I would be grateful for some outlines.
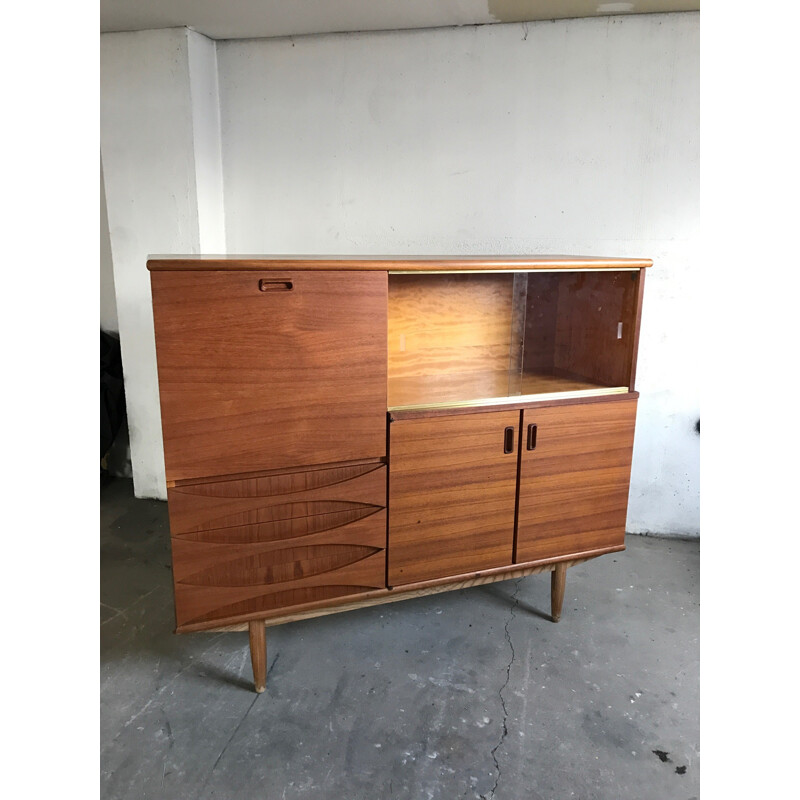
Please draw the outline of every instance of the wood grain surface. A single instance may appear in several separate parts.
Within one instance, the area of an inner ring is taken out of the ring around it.
[[[151,272],[166,474],[169,481],[385,456],[387,275],[383,273],[325,272],[280,273],[293,289],[285,291],[260,291],[259,276],[248,272],[205,272],[195,273]]]
[[[177,527],[171,536],[177,627],[268,612],[297,605],[356,594],[385,586],[386,513],[386,466],[371,464],[241,480],[199,484],[170,490],[170,517]]]
[[[252,667],[254,678],[254,687],[256,692],[260,693],[264,692],[266,687],[267,667],[267,650],[264,624],[250,621],[249,626],[249,641]]]
[[[536,448],[532,450],[522,449],[516,546],[516,560],[522,562],[543,558],[562,556],[591,549],[624,545],[624,540],[636,407],[636,399],[626,399],[613,402],[580,404],[537,409],[524,409],[523,428],[531,424],[537,424]]]
[[[604,554],[621,551],[624,546],[597,551],[578,558],[527,565],[516,565],[433,581],[426,582],[396,589],[379,590],[367,593],[357,599],[348,599],[337,602],[319,603],[287,612],[278,611],[266,617],[262,623],[269,627],[330,614],[343,612],[445,592],[458,590],[553,571],[557,562],[566,568],[580,564]],[[220,625],[188,626],[180,632],[196,632],[241,631],[248,629],[247,621]]]
[[[391,275],[389,279],[388,302],[388,376],[390,383],[396,379],[457,374],[505,372],[508,383],[510,337],[511,333],[513,274],[479,274],[467,275]]]
[[[603,392],[610,387],[578,377],[547,374],[525,373],[512,382],[508,370],[462,373],[454,372],[421,376],[390,378],[388,386],[389,411],[417,408],[433,408],[439,405],[457,405],[467,403],[477,404],[499,398],[509,398],[513,403],[519,403],[520,398],[528,395],[580,392],[590,395],[596,392]],[[511,394],[512,388],[520,394]]]
[[[500,411],[463,417],[404,420],[393,422],[390,427],[390,449],[388,585],[393,586],[511,564],[517,475],[517,452],[520,412]],[[504,454],[504,434],[507,427],[514,428],[514,451]]]
[[[555,565],[551,577],[551,617],[553,622],[558,622],[561,616],[566,582],[566,566],[563,562]]]
[[[347,510],[349,503],[355,507],[380,508],[385,506],[386,468],[381,462],[333,468],[301,471],[239,480],[229,480],[176,487],[168,490],[170,528],[173,535],[188,534],[192,540],[212,541],[216,529],[247,527],[260,532],[260,539],[280,538],[278,522]]]
[[[544,394],[539,397],[510,397],[488,403],[451,406],[391,409],[389,416],[392,420],[429,418],[449,416],[469,415],[507,409],[535,409],[571,405],[578,405],[587,403],[616,402],[622,399],[637,399],[640,393],[623,390],[606,391],[589,397],[560,393]]]
[[[558,310],[556,315],[553,366],[553,373],[582,379],[606,386],[630,386],[632,370],[632,344],[637,333],[637,316],[638,272],[617,273],[585,273],[563,274],[558,276]],[[532,275],[529,280],[533,283],[538,276]]]
[[[623,549],[637,395],[633,392],[646,260],[549,256],[487,257],[165,256],[150,259],[178,632],[234,625],[250,626],[256,684],[262,687],[262,625],[326,613],[555,568],[551,588],[553,618],[560,614],[567,563]],[[487,409],[457,410],[437,406],[484,401]],[[535,449],[526,450],[525,430],[536,424]]]
[[[638,359],[639,341],[640,335],[646,273],[645,269],[641,269],[637,272],[636,285],[635,316],[633,321],[634,327],[633,335],[630,339],[630,346],[629,361],[631,365],[630,374],[629,387],[632,392],[635,388],[635,381]]]
[[[552,375],[554,367],[559,290],[563,273],[543,273],[525,276],[527,285],[525,298],[523,357],[523,369],[528,372]]]
[[[641,297],[639,272],[569,272],[432,275],[389,275],[388,348],[388,409],[432,407],[443,404],[480,403],[496,398],[563,392],[595,393],[599,389],[631,387]]]
[[[624,258],[559,255],[476,256],[450,255],[411,256],[395,255],[373,256],[293,255],[151,255],[147,264],[150,271],[199,270],[225,271],[248,270],[282,271],[289,269],[294,270],[439,271],[462,270],[526,270],[628,269],[645,268],[652,265],[652,260],[643,258]]]

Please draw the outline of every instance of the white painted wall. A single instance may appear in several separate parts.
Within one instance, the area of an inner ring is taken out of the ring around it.
[[[156,253],[198,253],[201,246],[224,250],[224,225],[213,216],[222,212],[219,148],[212,143],[218,132],[216,85],[207,76],[216,72],[213,47],[205,47],[200,36],[181,28],[169,30],[106,34],[101,37],[101,145],[125,384],[134,486],[137,497],[166,497],[149,274],[146,269],[147,256]],[[200,219],[205,227],[201,236]]]
[[[220,110],[216,43],[204,36],[193,31],[187,31],[193,140],[200,252],[211,253],[220,253],[225,251],[225,226],[220,121]]]
[[[117,312],[109,227],[102,166],[101,161],[100,182],[100,328],[105,331],[117,333],[119,330]]]
[[[103,154],[120,327],[128,390],[136,494],[164,497],[163,468],[146,254],[158,252],[305,253],[561,253],[649,256],[656,262],[647,279],[637,388],[641,391],[629,517],[631,532],[699,533],[699,440],[693,428],[699,414],[697,345],[699,329],[693,280],[698,270],[698,149],[699,14],[670,14],[387,33],[354,34],[216,43],[220,113],[217,118],[212,45],[196,34],[178,30],[103,35]],[[216,159],[221,151],[227,248],[220,241],[223,188]]]
[[[693,428],[699,413],[697,340],[701,331],[694,303],[699,209],[698,184],[699,14],[669,14],[404,32],[336,35],[277,40],[218,42],[227,247],[230,253],[565,253],[652,257],[655,261],[646,285],[638,386],[641,396],[633,469],[629,530],[693,535],[699,532],[699,442]]]

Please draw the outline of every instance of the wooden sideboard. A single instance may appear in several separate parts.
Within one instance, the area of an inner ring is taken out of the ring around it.
[[[541,257],[410,257],[164,256],[149,259],[171,534],[177,632],[249,629],[256,692],[265,690],[267,625],[551,570],[552,618],[559,619],[568,565],[623,549],[637,398],[634,382],[646,259]]]

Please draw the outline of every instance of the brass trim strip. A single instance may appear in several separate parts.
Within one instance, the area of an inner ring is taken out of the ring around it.
[[[518,403],[543,402],[552,400],[590,397],[629,393],[629,387],[599,387],[594,389],[566,391],[476,399],[467,401],[448,402],[394,406],[388,408],[389,412],[396,411],[426,410],[450,408],[467,408],[477,406],[514,405]]]

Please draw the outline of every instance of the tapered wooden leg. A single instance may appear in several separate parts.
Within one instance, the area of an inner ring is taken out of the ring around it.
[[[553,622],[558,622],[560,618],[565,590],[566,566],[562,563],[556,565],[551,574],[551,616]]]
[[[249,621],[249,637],[252,666],[256,693],[261,693],[265,691],[266,685],[267,654],[266,643],[265,626],[263,621]]]

